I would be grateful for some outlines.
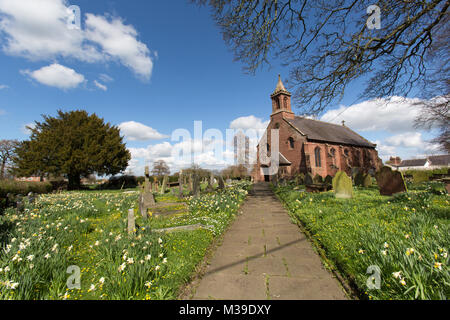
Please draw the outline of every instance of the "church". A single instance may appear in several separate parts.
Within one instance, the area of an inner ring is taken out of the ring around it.
[[[291,178],[300,173],[310,173],[314,176],[318,174],[324,178],[328,175],[333,176],[340,170],[350,175],[357,169],[367,172],[374,172],[382,167],[382,162],[377,153],[376,145],[367,140],[346,126],[344,122],[340,125],[325,122],[294,115],[291,108],[291,93],[286,90],[280,76],[275,90],[271,95],[272,105],[272,113],[270,117],[270,122],[264,134],[265,138],[261,139],[257,147],[257,160],[253,173],[254,181],[271,181],[273,173],[269,173],[267,168],[271,166],[270,159],[260,159],[260,148],[266,148],[269,158],[271,150],[271,135],[272,129],[279,129],[279,156],[278,177],[283,178]]]

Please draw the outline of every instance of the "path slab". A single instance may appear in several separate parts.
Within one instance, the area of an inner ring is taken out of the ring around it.
[[[217,248],[202,278],[194,290],[193,299],[198,300],[211,299],[236,300],[289,299],[299,300],[346,299],[345,293],[337,280],[323,266],[319,257],[306,237],[291,220],[287,212],[266,183],[259,183],[254,185],[254,190],[250,194],[240,210],[243,214],[239,215],[225,235],[221,246]]]

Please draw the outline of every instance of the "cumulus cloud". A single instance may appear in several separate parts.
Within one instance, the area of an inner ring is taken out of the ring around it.
[[[406,133],[395,135],[385,139],[386,143],[390,144],[391,146],[409,148],[414,148],[422,151],[431,152],[437,152],[439,149],[439,145],[430,143],[426,141],[424,141],[422,137],[422,133],[418,132],[409,132]]]
[[[94,80],[94,82],[95,86],[101,90],[106,91],[108,90],[107,86],[100,83],[96,80]]]
[[[340,124],[344,120],[347,126],[354,130],[361,131],[387,131],[393,133],[409,132],[414,131],[414,121],[420,112],[420,107],[414,104],[421,101],[415,98],[393,97],[386,99],[377,99],[365,101],[351,106],[341,106],[340,108],[328,111],[321,118],[322,121]]]
[[[69,16],[68,3],[64,0],[0,0],[0,32],[4,34],[2,48],[5,53],[16,56],[21,56],[33,60],[43,60],[47,61],[62,58],[71,58],[90,63],[116,61],[124,65],[140,77],[147,80],[151,76],[153,64],[148,47],[137,39],[138,34],[132,25],[125,25],[121,17],[108,17],[86,13],[84,22],[85,30],[68,27]]]
[[[34,71],[25,70],[21,72],[27,75],[31,78],[37,81],[42,84],[49,86],[58,88],[63,90],[76,88],[85,81],[84,76],[78,73],[74,70],[56,63],[53,64]]]
[[[255,117],[254,115],[249,115],[251,116],[241,117],[234,120],[230,123],[230,128],[233,129],[240,129],[244,130],[244,131],[249,129],[260,130],[265,130],[269,124],[270,120],[264,121],[260,118]]]
[[[168,137],[160,133],[156,130],[150,127],[138,122],[132,121],[128,121],[130,122],[125,122],[121,123],[118,127],[128,140],[132,141],[136,141],[157,140],[166,138]]]

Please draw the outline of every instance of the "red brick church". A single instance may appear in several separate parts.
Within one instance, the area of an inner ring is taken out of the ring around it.
[[[272,109],[271,120],[265,133],[267,137],[267,145],[258,144],[257,161],[253,175],[255,181],[271,181],[271,176],[264,172],[262,168],[270,166],[270,163],[261,163],[259,148],[265,147],[270,157],[271,144],[271,129],[279,129],[279,165],[278,176],[287,178],[292,177],[299,173],[310,173],[314,176],[318,174],[323,177],[329,175],[334,176],[338,170],[344,171],[349,175],[357,168],[366,172],[378,170],[382,165],[376,149],[376,145],[365,139],[343,124],[339,125],[297,116],[291,110],[291,93],[287,91],[279,77],[278,83],[275,90],[271,96],[272,102]]]

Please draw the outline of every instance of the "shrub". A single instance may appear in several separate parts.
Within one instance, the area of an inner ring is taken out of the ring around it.
[[[136,188],[138,185],[138,179],[134,176],[127,175],[123,175],[121,176],[115,176],[110,178],[108,182],[102,185],[101,184],[101,189],[109,189],[116,190],[121,189]]]
[[[413,179],[413,183],[417,184],[428,181],[429,179],[430,173],[426,171],[415,171],[412,173]]]
[[[41,194],[48,193],[52,191],[52,184],[48,182],[26,182],[10,180],[0,180],[0,198],[5,198],[8,193],[16,195],[19,194],[26,195],[30,192]]]

